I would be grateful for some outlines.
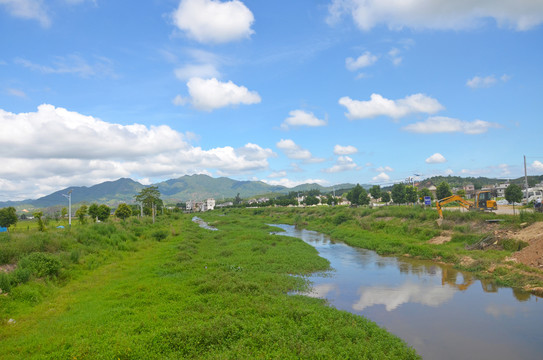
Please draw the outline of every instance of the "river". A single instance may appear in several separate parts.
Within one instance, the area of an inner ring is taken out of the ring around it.
[[[326,299],[334,307],[369,318],[404,340],[426,359],[452,360],[457,359],[543,359],[543,299],[517,289],[498,287],[492,283],[479,280],[468,273],[459,272],[451,267],[428,261],[414,260],[402,257],[382,257],[372,251],[353,248],[341,242],[333,242],[325,235],[312,231],[298,229],[289,225],[272,225],[285,230],[276,234],[296,237],[315,247],[321,256],[329,260],[333,270],[307,277],[313,283],[312,292],[304,295]]]

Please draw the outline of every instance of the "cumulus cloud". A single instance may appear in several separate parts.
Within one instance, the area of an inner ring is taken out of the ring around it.
[[[543,163],[537,160],[532,163],[532,168],[536,170],[536,171],[543,172]]]
[[[455,30],[468,29],[480,26],[491,18],[501,27],[511,28],[522,31],[532,29],[543,22],[543,2],[534,0],[518,0],[514,2],[506,0],[484,0],[462,1],[436,0],[414,0],[406,2],[399,2],[395,0],[332,0],[329,9],[328,23],[332,24],[340,20],[344,14],[349,14],[360,29],[364,31],[368,31],[377,26],[382,24],[393,30],[400,30],[404,28],[421,29]]]
[[[337,155],[350,155],[354,154],[358,152],[358,149],[355,147],[350,145],[346,146],[336,145],[334,147],[334,154]]]
[[[390,181],[390,176],[384,172],[381,172],[381,173],[371,179],[375,182],[379,182],[381,183]]]
[[[502,125],[481,120],[476,120],[472,122],[464,121],[458,119],[446,117],[429,117],[426,121],[414,123],[403,127],[403,130],[410,132],[426,134],[437,133],[449,133],[458,132],[472,135],[484,133],[493,128],[500,128]]]
[[[402,99],[394,100],[387,99],[380,95],[373,93],[368,101],[364,101],[354,100],[349,97],[341,97],[338,104],[345,106],[348,111],[345,115],[351,120],[356,119],[372,118],[378,116],[388,116],[397,119],[413,113],[426,113],[433,114],[445,108],[435,99],[420,93],[408,96]]]
[[[313,156],[309,150],[303,148],[296,144],[293,140],[289,139],[282,139],[275,145],[290,159],[299,160],[303,160],[304,163],[317,163],[325,161],[325,159],[312,157]]]
[[[3,165],[0,169],[0,180],[4,194],[12,200],[42,196],[69,185],[91,185],[104,181],[124,177],[141,178],[172,177],[215,170],[218,174],[239,174],[268,169],[268,159],[277,155],[273,151],[251,143],[239,148],[223,147],[206,150],[189,144],[194,134],[178,132],[167,126],[123,125],[111,123],[62,108],[44,104],[35,112],[15,114],[0,109],[0,142],[4,147],[0,159]]]
[[[37,20],[42,27],[49,27],[51,24],[51,20],[47,10],[43,5],[43,1],[37,0],[0,0],[0,5],[3,5],[7,10],[10,15],[18,18],[27,19]]]
[[[374,64],[378,59],[379,58],[375,55],[371,54],[371,52],[367,51],[366,52],[357,58],[355,59],[351,57],[346,58],[346,68],[350,71],[356,71],[362,68],[370,66]]]
[[[215,78],[210,79],[192,78],[187,83],[187,87],[190,95],[190,99],[186,99],[179,95],[174,99],[174,104],[178,105],[182,105],[189,102],[196,108],[200,110],[209,111],[224,107],[242,104],[246,105],[260,103],[262,99],[256,91],[249,91],[246,87],[235,85],[232,81],[226,82],[219,81]]]
[[[302,148],[298,145],[291,139],[281,139],[276,145],[279,149],[283,151],[287,157],[291,159],[302,160],[308,160],[312,158],[312,155],[310,151]]]
[[[353,159],[348,156],[340,156],[337,160],[336,164],[329,168],[324,169],[321,171],[328,173],[334,173],[360,169],[360,168],[353,160]]]
[[[289,116],[282,124],[280,128],[287,129],[291,126],[304,126],[315,127],[324,126],[327,124],[326,120],[319,119],[312,113],[306,112],[302,110],[294,110],[289,112]]]
[[[254,17],[251,11],[240,1],[236,0],[223,2],[216,0],[181,0],[177,9],[173,14],[174,24],[181,30],[185,32],[190,37],[201,43],[224,43],[250,37],[254,32],[251,28],[254,21]]]
[[[443,155],[439,153],[435,153],[424,161],[428,164],[434,164],[443,163],[447,161]]]

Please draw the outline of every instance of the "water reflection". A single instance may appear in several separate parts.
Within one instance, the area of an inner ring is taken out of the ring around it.
[[[192,219],[193,222],[197,223],[201,227],[208,230],[217,231],[218,229],[214,227],[209,226],[204,220],[196,216],[195,215]]]
[[[426,359],[541,359],[543,352],[543,337],[539,334],[543,320],[543,302],[538,302],[538,298],[519,289],[501,288],[491,281],[477,279],[469,273],[464,273],[451,267],[431,262],[406,258],[382,257],[371,251],[352,248],[340,242],[334,242],[322,234],[285,225],[279,225],[285,232],[279,234],[298,237],[316,248],[321,256],[329,260],[333,271],[325,276],[314,275],[309,278],[313,285],[312,292],[306,295],[325,299],[334,307],[362,315],[376,322],[409,343]]]
[[[408,282],[396,287],[385,287],[379,286],[366,288],[362,287],[357,291],[360,295],[359,300],[352,305],[353,310],[361,311],[370,306],[384,304],[387,311],[391,311],[406,303],[417,303],[429,306],[437,306],[442,304],[452,298],[456,290],[450,287],[436,287],[431,285],[417,284]]]

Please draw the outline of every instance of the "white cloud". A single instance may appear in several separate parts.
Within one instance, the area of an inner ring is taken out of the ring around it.
[[[270,185],[277,185],[284,186],[288,188],[290,188],[303,184],[318,184],[322,186],[326,186],[328,183],[328,181],[321,179],[313,179],[297,180],[293,180],[286,178],[281,178],[283,179],[275,180],[265,180],[267,179],[261,180],[261,181],[266,183]]]
[[[26,19],[31,19],[36,20],[40,23],[42,27],[49,27],[51,24],[51,20],[49,15],[46,9],[43,5],[43,1],[39,0],[0,0],[0,5],[4,5],[11,16]]]
[[[511,171],[508,164],[499,164],[498,167],[500,169],[501,173],[502,176],[506,176],[511,174]]]
[[[371,54],[371,52],[367,51],[366,52],[357,58],[355,59],[351,57],[346,58],[346,68],[350,71],[355,71],[360,69],[366,67],[373,65],[378,59],[379,58],[375,55]]]
[[[239,148],[223,147],[206,150],[190,145],[188,141],[195,137],[192,133],[183,134],[165,126],[123,125],[107,122],[50,105],[41,105],[36,112],[13,114],[0,109],[0,142],[6,147],[0,156],[0,183],[4,184],[3,191],[4,200],[17,200],[42,196],[69,185],[90,185],[123,177],[142,178],[175,177],[190,173],[215,171],[219,174],[237,174],[265,170],[269,167],[268,159],[277,155],[273,151],[251,143]]]
[[[26,98],[26,94],[24,91],[16,89],[10,88],[5,91],[10,95],[23,98]]]
[[[501,27],[513,28],[520,31],[528,30],[537,26],[543,22],[543,2],[536,0],[519,0],[515,1],[503,0],[483,0],[461,1],[437,0],[413,0],[409,1],[387,0],[332,0],[329,9],[328,23],[332,24],[340,20],[343,14],[349,14],[360,29],[364,31],[368,31],[377,26],[383,24],[392,30],[400,30],[404,28],[421,29],[457,30],[474,28],[483,25],[490,17]]]
[[[467,80],[466,85],[467,86],[471,88],[487,88],[492,86],[498,83],[498,79],[493,75],[492,75],[484,77],[476,76],[471,79]],[[509,81],[510,80],[510,76],[506,74],[503,74],[499,79],[500,81],[505,82]]]
[[[329,168],[324,169],[321,171],[328,173],[334,173],[347,171],[360,169],[360,168],[353,160],[353,159],[348,156],[340,156],[337,160],[336,164]]]
[[[211,111],[219,108],[244,104],[246,105],[260,103],[262,99],[256,91],[249,91],[246,87],[236,85],[231,81],[227,82],[220,82],[215,78],[209,79],[195,78],[191,78],[187,83],[188,90],[190,95],[190,101],[195,108],[206,111]],[[174,100],[175,104],[181,105],[189,101],[178,95]]]
[[[424,161],[428,164],[434,164],[443,163],[447,161],[443,155],[439,153],[435,153]]]
[[[210,64],[190,64],[177,68],[176,68],[174,72],[176,77],[180,80],[188,80],[192,78],[216,78],[220,76],[219,72],[214,65]]]
[[[317,118],[313,113],[309,113],[302,110],[294,110],[289,112],[289,117],[285,119],[285,121],[281,124],[281,128],[287,129],[291,126],[304,126],[315,127],[324,126],[327,124],[326,120],[322,120]]]
[[[495,84],[496,84],[497,80],[494,75],[490,75],[492,76],[482,77],[476,76],[471,79],[469,79],[466,83],[467,86],[473,88],[485,88],[490,87]]]
[[[397,119],[413,113],[427,113],[432,114],[444,109],[444,108],[437,100],[420,93],[408,96],[402,99],[396,100],[389,100],[378,94],[373,93],[368,101],[363,101],[353,100],[348,97],[341,97],[338,104],[345,106],[349,112],[344,114],[350,119],[357,119],[372,118],[378,116],[388,116]]]
[[[414,123],[406,126],[401,129],[410,132],[427,134],[436,133],[448,133],[459,132],[471,135],[485,133],[491,128],[501,128],[500,124],[480,120],[476,120],[472,122],[464,121],[457,119],[446,117],[437,117],[429,117],[426,121]]]
[[[400,65],[403,60],[403,59],[400,55],[400,50],[397,48],[392,48],[388,53],[389,56],[393,64],[393,65],[398,66]]]
[[[283,178],[287,176],[287,172],[285,171],[279,171],[277,172],[273,172],[269,175],[267,176],[270,178]]]
[[[21,65],[34,71],[37,71],[46,74],[74,74],[86,78],[97,76],[117,77],[113,70],[113,62],[107,58],[99,56],[94,57],[94,63],[90,63],[80,55],[76,54],[71,54],[66,56],[56,56],[52,66],[37,64],[22,58],[16,58],[14,63]]]
[[[334,147],[334,154],[337,155],[349,155],[354,154],[358,152],[358,149],[355,147],[350,145],[346,146],[336,145]]]
[[[395,170],[389,166],[383,166],[385,167],[380,167],[375,170],[378,172],[392,172]]]
[[[537,171],[543,172],[543,163],[537,160],[532,163],[532,168],[536,170]]]
[[[381,172],[381,173],[371,179],[375,182],[379,182],[384,183],[382,182],[387,182],[390,180],[390,176],[384,172]]]
[[[302,160],[308,160],[312,158],[312,155],[310,151],[302,148],[298,145],[291,139],[281,139],[276,145],[279,149],[283,151],[287,157],[291,159]]]
[[[250,37],[254,32],[251,28],[254,21],[254,17],[251,11],[240,1],[236,0],[223,2],[216,0],[181,0],[177,9],[173,14],[173,19],[176,26],[181,30],[186,32],[188,36],[202,43],[224,43]]]

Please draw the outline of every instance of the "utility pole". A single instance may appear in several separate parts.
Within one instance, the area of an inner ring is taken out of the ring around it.
[[[68,212],[69,216],[69,226],[71,229],[71,212],[72,214],[71,207],[71,196],[72,190],[71,190],[66,194],[61,194],[65,197],[68,198],[69,204],[69,208]]]
[[[525,192],[526,204],[528,200],[528,185],[527,172],[526,161],[526,157],[524,154],[524,163],[525,181]]]

